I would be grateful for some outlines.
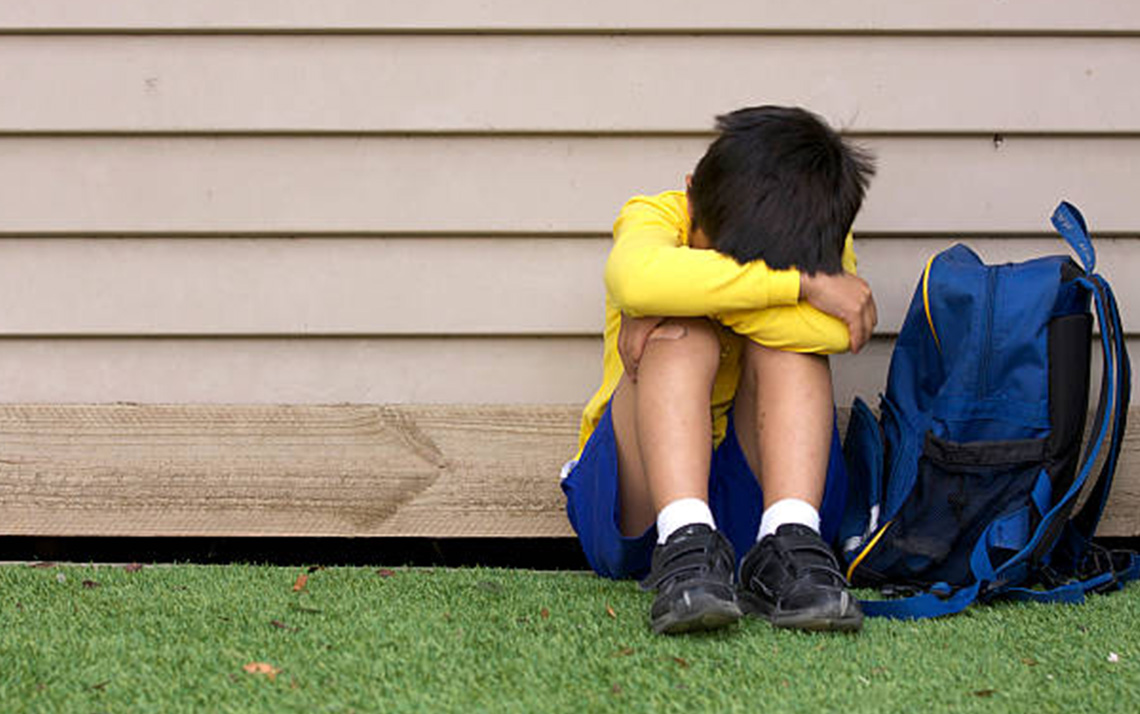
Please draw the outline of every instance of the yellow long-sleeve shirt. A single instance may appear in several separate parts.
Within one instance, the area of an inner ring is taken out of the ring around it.
[[[606,306],[602,385],[584,409],[580,429],[579,452],[586,445],[624,372],[617,346],[622,312],[634,316],[709,317],[730,329],[722,334],[722,356],[712,395],[714,443],[719,443],[725,435],[728,413],[740,375],[741,338],[748,338],[769,347],[800,352],[828,354],[849,350],[849,335],[844,323],[799,301],[800,276],[797,270],[770,270],[761,260],[742,265],[720,252],[689,248],[690,219],[686,194],[682,191],[669,191],[652,197],[640,196],[630,199],[620,212],[613,229],[614,243],[605,268]],[[856,260],[849,234],[842,259],[844,270],[855,273]]]

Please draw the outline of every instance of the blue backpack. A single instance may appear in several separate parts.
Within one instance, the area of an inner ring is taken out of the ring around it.
[[[863,602],[867,615],[910,619],[957,613],[976,600],[1006,598],[1050,602],[1082,602],[1087,592],[1111,590],[1140,575],[1140,561],[1133,552],[1109,551],[1091,541],[1108,496],[1125,429],[1130,397],[1130,365],[1116,303],[1108,283],[1094,272],[1096,258],[1083,217],[1075,207],[1063,202],[1052,217],[1053,224],[1083,261],[1083,269],[1067,256],[1052,256],[1015,264],[985,265],[969,247],[959,244],[929,259],[897,338],[878,418],[862,400],[855,399],[844,447],[851,481],[848,504],[840,531],[840,546],[852,586],[880,588],[890,598]],[[1087,447],[1081,456],[1088,403],[1092,322],[1090,302],[1095,306],[1104,361],[1097,408]],[[1074,508],[1082,491],[1088,495],[1079,511]],[[1102,463],[1095,481],[1089,479],[1098,459]]]

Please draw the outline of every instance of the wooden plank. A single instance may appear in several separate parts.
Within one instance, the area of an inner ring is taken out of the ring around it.
[[[557,476],[562,461],[574,452],[577,407],[404,406],[48,406],[18,405],[0,408],[0,534],[55,536],[340,536],[539,537],[570,535]],[[1099,534],[1109,536],[1140,535],[1140,440],[1134,431],[1128,434],[1115,488]]]
[[[0,234],[185,233],[451,233],[608,233],[616,211],[632,192],[650,193],[679,186],[705,149],[706,139],[654,137],[272,137],[114,138],[102,137],[9,137],[0,139]],[[1083,208],[1099,232],[1133,232],[1140,229],[1132,189],[1140,183],[1140,138],[1012,137],[996,142],[988,137],[883,137],[864,142],[878,153],[880,169],[856,228],[867,233],[1041,232],[1056,202],[1064,196]]]
[[[268,37],[218,36],[61,36],[0,38],[0,97],[0,132],[439,132],[708,132],[715,112],[760,103],[807,105],[850,132],[1140,132],[1140,92],[1126,91],[1140,62],[1140,45],[1131,38],[830,36],[826,37],[588,36],[280,36]],[[685,96],[700,96],[700,101],[676,101]]]
[[[599,335],[603,326],[603,270],[611,238],[304,238],[234,238],[45,239],[12,237],[0,243],[0,336],[81,336],[518,335]],[[869,238],[856,240],[861,272],[874,288],[880,316],[879,333],[892,334],[898,330],[927,257],[957,241],[949,238]],[[1123,315],[1140,315],[1140,284],[1127,278],[1140,272],[1140,239],[1098,239],[1101,271],[1114,283]],[[967,241],[988,261],[1000,262],[1068,252],[1060,238],[978,238]]]
[[[576,424],[569,409],[518,408],[284,407],[56,407],[5,408],[0,419],[4,458],[0,466],[0,532],[7,534],[88,535],[507,536],[562,536],[569,532],[560,508],[557,475],[561,461],[573,454]]]
[[[0,4],[0,29],[11,31],[47,30],[162,31],[430,30],[500,31],[542,29],[573,31],[620,30],[704,30],[757,31],[823,30],[864,31],[911,30],[946,31],[1096,31],[1119,32],[1140,30],[1140,14],[1134,4],[1118,0],[1085,0],[1078,11],[1062,0],[928,0],[920,4],[901,0],[869,0],[856,4],[839,0],[815,0],[809,3],[790,3],[779,0],[736,0],[703,4],[696,13],[692,4],[679,0],[616,2],[584,0],[572,4],[529,0],[425,0],[415,3],[380,3],[369,0],[323,0],[319,3],[272,0],[199,0],[193,3],[157,3],[150,0],[105,0],[96,5],[84,0],[38,0],[34,2]]]

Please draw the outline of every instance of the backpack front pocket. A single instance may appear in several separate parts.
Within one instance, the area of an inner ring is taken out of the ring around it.
[[[912,493],[895,517],[885,525],[855,561],[850,576],[855,585],[875,586],[890,582],[922,586],[938,582],[960,585],[970,582],[970,555],[977,540],[993,521],[1029,505],[1032,490],[1043,467],[1046,452],[1044,439],[960,443],[943,440],[927,432]]]

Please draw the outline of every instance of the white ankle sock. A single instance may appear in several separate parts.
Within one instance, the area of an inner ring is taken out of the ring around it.
[[[779,501],[766,508],[763,513],[757,537],[757,541],[774,532],[782,525],[787,524],[801,524],[819,532],[820,518],[818,510],[809,503],[801,499],[793,498],[787,498]]]
[[[681,498],[668,503],[657,515],[658,544],[662,544],[677,530],[687,525],[700,524],[706,524],[715,530],[715,525],[712,513],[707,503],[699,498]]]

